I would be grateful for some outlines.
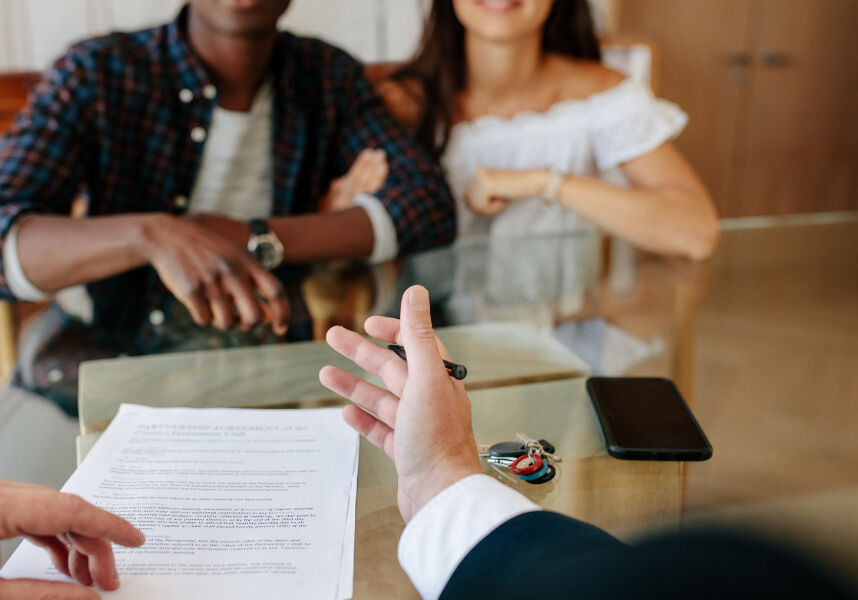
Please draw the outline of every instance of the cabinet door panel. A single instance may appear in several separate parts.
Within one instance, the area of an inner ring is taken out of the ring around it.
[[[751,57],[755,0],[625,0],[617,6],[619,30],[624,33],[649,36],[658,47],[660,80],[658,94],[679,104],[690,116],[690,124],[677,141],[677,145],[702,177],[713,196],[721,216],[734,216],[741,213],[733,193],[737,146],[744,127],[743,108],[746,101],[749,65],[741,66],[742,57]]]
[[[858,53],[858,4],[853,0],[761,0],[755,53],[756,63],[750,82],[747,139],[742,152],[738,192],[744,214],[779,214],[858,209]]]

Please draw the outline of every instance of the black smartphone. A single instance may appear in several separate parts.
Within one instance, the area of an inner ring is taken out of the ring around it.
[[[660,378],[591,377],[587,382],[587,389],[596,411],[606,441],[608,454],[619,459],[653,460],[704,461],[712,456],[712,447],[672,380]]]

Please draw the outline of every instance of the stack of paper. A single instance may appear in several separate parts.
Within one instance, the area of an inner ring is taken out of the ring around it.
[[[155,409],[123,404],[116,418],[63,489],[129,520],[147,535],[146,545],[138,549],[114,548],[122,585],[118,591],[101,595],[119,600],[273,598],[313,598],[346,599],[352,596],[358,437],[342,420],[340,410]],[[54,569],[44,551],[25,541],[0,573],[3,578],[67,579]]]

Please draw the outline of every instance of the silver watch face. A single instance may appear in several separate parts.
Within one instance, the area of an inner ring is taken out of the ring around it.
[[[272,232],[251,237],[248,243],[248,250],[265,268],[270,270],[279,266],[282,262],[284,249],[282,244],[278,238]]]

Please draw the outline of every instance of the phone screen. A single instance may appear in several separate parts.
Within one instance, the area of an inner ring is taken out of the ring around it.
[[[711,456],[711,446],[673,383],[667,379],[653,378],[597,378],[588,379],[588,389],[598,414],[611,454],[623,458],[636,458],[702,460]]]

